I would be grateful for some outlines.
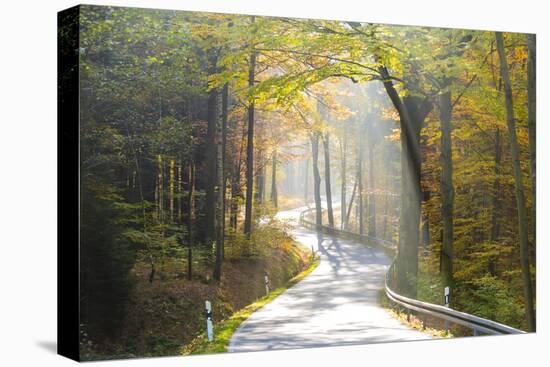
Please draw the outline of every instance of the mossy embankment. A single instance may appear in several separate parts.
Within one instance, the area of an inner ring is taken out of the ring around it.
[[[126,317],[120,322],[121,326],[115,336],[91,344],[83,349],[86,360],[179,355],[183,353],[204,353],[222,351],[232,333],[249,314],[274,298],[309,273],[314,267],[310,249],[303,247],[289,236],[284,229],[276,225],[266,225],[257,229],[252,240],[254,251],[244,248],[242,239],[235,238],[226,244],[226,257],[222,267],[223,276],[220,282],[212,281],[209,266],[196,266],[192,280],[187,279],[185,262],[168,259],[159,265],[154,281],[149,283],[149,266],[145,263],[137,263],[132,271],[134,285],[126,309]],[[204,305],[206,300],[211,301],[217,344],[200,347],[201,334],[205,331]],[[268,275],[272,292],[265,298],[264,275]]]
[[[310,259],[309,264],[305,269],[281,287],[275,289],[265,296],[253,303],[236,312],[230,317],[216,324],[215,329],[216,334],[215,338],[212,342],[208,342],[207,337],[205,332],[202,333],[190,343],[182,349],[182,354],[200,354],[226,352],[232,335],[242,323],[256,311],[272,301],[291,287],[303,279],[313,271],[319,262],[319,258]]]

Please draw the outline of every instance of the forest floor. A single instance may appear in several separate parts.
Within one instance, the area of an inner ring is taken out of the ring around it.
[[[311,265],[311,250],[303,247],[288,237],[287,243],[264,247],[262,252],[252,257],[239,257],[227,258],[223,264],[223,274],[221,283],[217,284],[211,281],[200,268],[195,271],[197,275],[190,281],[185,278],[186,263],[170,260],[161,265],[153,282],[149,283],[149,265],[137,262],[132,271],[135,279],[135,284],[127,308],[127,314],[115,340],[107,340],[94,348],[97,359],[107,356],[111,359],[123,358],[179,355],[183,347],[203,332],[205,328],[204,306],[206,300],[211,301],[214,326],[219,322],[228,318],[237,311],[265,296],[264,274],[268,274],[271,289],[275,289],[286,285],[289,280]]]

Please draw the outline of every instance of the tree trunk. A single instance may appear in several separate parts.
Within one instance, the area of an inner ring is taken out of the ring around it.
[[[231,205],[230,224],[233,229],[237,229],[239,210],[239,200],[242,199],[242,191],[240,183],[241,181],[241,173],[243,150],[244,145],[243,142],[245,137],[247,133],[246,128],[243,128],[242,138],[240,144],[239,155],[238,159],[233,168],[231,187]]]
[[[312,162],[314,185],[314,195],[316,214],[316,227],[319,232],[322,226],[322,209],[320,188],[321,180],[318,167],[319,143],[320,136],[320,132],[311,132],[310,135],[311,144],[312,152]]]
[[[441,267],[444,286],[449,286],[452,290],[453,280],[453,222],[454,200],[453,170],[452,153],[452,140],[451,136],[452,128],[451,124],[452,114],[451,92],[447,92],[440,95],[439,100],[441,131],[441,150],[440,161],[442,170],[441,177],[441,196],[442,204],[441,211],[443,231],[442,240],[442,260]]]
[[[533,197],[532,210],[533,249],[536,249],[536,34],[527,34],[528,58],[528,126],[529,140],[530,166],[532,193]],[[533,260],[537,258],[534,256]]]
[[[222,237],[221,256],[222,262],[225,254],[225,224],[226,202],[227,189],[226,154],[228,121],[229,89],[227,82],[222,89],[222,113],[221,136],[222,141],[221,144],[221,169],[220,173],[222,177],[220,181],[221,187],[221,197],[220,201],[222,217],[221,220],[221,231]]]
[[[374,190],[375,185],[374,178],[374,139],[371,137],[369,144],[369,158],[368,162],[369,168],[368,167],[369,187],[368,214],[368,232],[371,237],[376,237],[376,196]]]
[[[246,178],[246,191],[245,214],[244,232],[249,238],[252,228],[252,210],[254,179],[254,116],[255,104],[253,99],[250,99],[248,107],[248,122],[247,145],[247,155]],[[251,49],[248,74],[248,87],[251,89],[254,85],[256,57],[256,52],[252,44]],[[251,16],[251,23],[255,23],[255,17]]]
[[[174,159],[170,159],[169,168],[169,200],[170,218],[170,222],[173,223],[174,221],[174,194],[175,182],[174,178],[175,174],[174,168],[175,170],[175,164]]]
[[[309,183],[309,157],[305,162],[305,169],[304,174],[305,172],[304,189],[304,199],[306,207],[308,204],[309,206],[309,200],[308,202],[309,196],[309,191],[308,193]]]
[[[216,132],[219,116],[219,94],[217,89],[213,89],[209,92],[208,99],[207,127],[206,146],[206,171],[205,194],[205,231],[204,238],[206,243],[211,244],[215,237],[216,195],[215,189],[217,180],[217,160],[216,137]]]
[[[356,194],[357,186],[357,182],[355,182],[354,186],[348,207],[346,215],[346,221],[345,219],[346,226],[345,230],[349,229],[348,228],[347,226],[348,226],[350,216],[353,205],[354,199]]]
[[[501,145],[501,137],[500,130],[497,128],[495,135],[495,160],[494,173],[495,179],[493,183],[492,204],[491,230],[490,239],[492,243],[496,243],[500,235],[500,228],[499,217],[502,215],[501,210],[501,204],[500,197],[501,193],[500,180],[500,171],[502,150]],[[489,272],[492,276],[496,276],[496,259],[492,257],[489,260],[488,268]]]
[[[363,172],[363,145],[361,141],[362,133],[361,124],[358,127],[358,135],[359,139],[358,144],[356,161],[357,167],[356,177],[356,181],[358,184],[358,233],[362,235],[364,231],[364,227],[363,194],[363,184],[362,180]]]
[[[424,120],[433,107],[429,99],[411,95],[401,98],[394,87],[386,67],[380,67],[379,70],[383,79],[383,83],[388,95],[400,117],[401,165],[401,178],[402,186],[399,225],[399,237],[396,270],[397,290],[407,296],[415,298],[417,290],[419,231],[421,208],[421,170],[420,133]]]
[[[225,144],[225,139],[227,123],[228,84],[225,84],[222,90],[221,111],[221,119],[218,119],[217,130],[216,148],[217,150],[217,172],[218,172],[216,185],[217,193],[216,222],[216,237],[215,260],[215,265],[213,275],[214,280],[219,281],[221,280],[221,274],[224,249],[225,206],[225,172],[224,168]]]
[[[278,204],[277,181],[277,175],[276,177],[277,169],[277,151],[278,150],[274,149],[272,155],[272,169],[271,190],[271,200],[273,204],[274,207],[277,208]]]
[[[505,103],[507,119],[507,126],[510,139],[510,148],[514,175],[516,199],[517,203],[519,237],[520,243],[520,258],[524,288],[524,297],[528,331],[535,331],[536,327],[533,300],[533,291],[531,281],[528,236],[528,229],[525,196],[522,178],[519,149],[517,139],[513,106],[513,101],[511,85],[504,47],[503,37],[501,32],[496,32],[496,41],[500,62],[500,70],[504,85],[505,97]]]
[[[187,277],[190,281],[192,278],[192,250],[194,243],[193,231],[194,225],[194,197],[195,175],[195,169],[194,162],[190,161],[188,167],[188,185],[187,208],[188,210],[186,219],[187,221],[187,234],[188,256],[188,266]]]
[[[257,152],[257,165],[260,168],[257,168],[256,186],[255,197],[256,195],[255,201],[260,204],[264,202],[265,195],[264,190],[265,192],[265,174],[264,153],[262,149]]]
[[[340,206],[341,224],[341,230],[345,230],[346,226],[346,167],[347,142],[347,134],[344,130],[344,135],[340,143],[341,147],[341,202]]]
[[[324,154],[325,178],[325,188],[327,204],[327,210],[329,226],[334,229],[334,219],[332,203],[331,181],[330,166],[330,147],[329,134],[330,133],[326,132],[323,140]]]
[[[182,224],[183,223],[182,218],[182,193],[183,189],[182,184],[182,171],[183,169],[181,160],[178,161],[177,170],[177,218],[178,224]]]

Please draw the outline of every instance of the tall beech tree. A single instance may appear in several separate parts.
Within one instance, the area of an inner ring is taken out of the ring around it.
[[[445,92],[439,96],[439,106],[441,130],[441,152],[440,156],[442,172],[441,173],[441,199],[442,203],[441,208],[442,225],[441,270],[443,277],[443,281],[446,286],[452,286],[453,280],[453,235],[454,231],[453,224],[454,196],[452,150],[452,141],[451,136],[452,128],[451,124],[452,102],[450,92]]]
[[[245,214],[244,233],[249,236],[252,229],[252,212],[253,198],[254,176],[254,139],[255,109],[255,103],[254,98],[252,95],[249,99],[247,109],[248,120],[246,160],[246,191]],[[250,42],[250,53],[248,65],[248,87],[253,88],[255,81],[256,57],[256,52],[253,38]],[[253,15],[250,19],[250,24],[254,27],[255,19]]]

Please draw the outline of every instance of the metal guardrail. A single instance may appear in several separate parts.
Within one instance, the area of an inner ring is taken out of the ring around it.
[[[395,265],[396,246],[390,241],[384,240],[374,237],[341,230],[325,226],[321,226],[320,230],[324,233],[338,236],[347,239],[351,239],[379,247],[392,254],[394,257],[393,261],[385,276],[385,291],[388,298],[393,302],[400,305],[406,309],[415,311],[470,328],[473,330],[473,335],[477,335],[481,333],[493,335],[510,334],[524,334],[525,332],[497,322],[459,311],[453,309],[442,305],[433,304],[406,297],[397,293],[389,287],[390,276],[393,272]],[[318,228],[315,223],[306,219],[305,216],[316,208],[310,208],[300,213],[300,224],[308,229],[317,230]]]
[[[394,243],[390,241],[385,240],[375,237],[364,234],[361,234],[349,231],[341,230],[334,228],[326,226],[321,226],[322,233],[335,235],[345,239],[355,240],[370,245],[374,245],[383,249],[389,253],[394,256],[396,252],[396,247]],[[301,212],[300,217],[300,224],[308,229],[317,230],[317,225],[313,222],[306,219],[305,216],[309,213],[315,210],[315,208],[309,208]]]

